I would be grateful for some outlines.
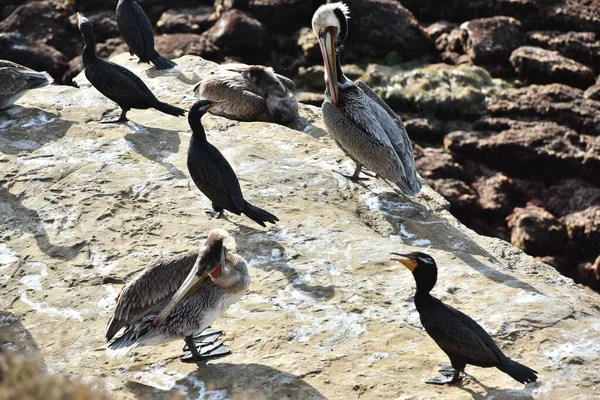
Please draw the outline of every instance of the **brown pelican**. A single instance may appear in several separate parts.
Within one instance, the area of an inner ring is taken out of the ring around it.
[[[348,8],[343,2],[321,5],[313,15],[312,24],[313,31],[318,39],[324,60],[326,85],[325,100],[322,106],[323,119],[329,133],[336,143],[356,164],[355,172],[352,176],[343,175],[353,180],[358,180],[362,165],[375,173],[378,177],[394,182],[403,194],[414,195],[420,191],[421,183],[417,175],[411,141],[402,122],[389,106],[365,83],[358,81],[354,83],[343,74],[339,58],[340,48],[348,34]]]
[[[38,72],[16,63],[5,60],[0,60],[0,110],[5,109],[9,107],[29,90],[46,86],[54,81],[46,72]]]
[[[215,229],[210,232],[204,246],[198,252],[191,252],[177,258],[159,263],[147,269],[124,288],[118,297],[116,309],[107,326],[105,336],[109,342],[121,328],[125,328],[124,333],[109,344],[107,352],[110,356],[120,357],[137,346],[156,345],[183,338],[192,356],[181,357],[183,362],[199,362],[229,354],[229,350],[222,345],[203,346],[209,336],[209,343],[214,342],[221,334],[204,331],[211,324],[244,294],[250,285],[250,278],[245,260],[236,254],[228,252],[225,241],[230,237],[225,230]]]
[[[298,112],[298,104],[294,95],[295,85],[293,81],[281,75],[275,73],[272,68],[259,65],[231,64],[224,64],[203,79],[194,87],[194,91],[198,90],[199,97],[214,101],[228,99],[227,103],[211,111],[211,113],[228,118],[243,121],[256,121],[273,122],[288,126],[298,122],[300,118]]]

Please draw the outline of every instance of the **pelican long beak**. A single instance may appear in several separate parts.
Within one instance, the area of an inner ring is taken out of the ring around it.
[[[398,256],[400,258],[392,258],[392,260],[398,261],[401,263],[412,272],[414,272],[415,267],[416,268],[418,264],[413,256],[409,255],[392,252],[391,254]]]
[[[336,62],[335,40],[336,40],[338,28],[334,26],[330,26],[326,27],[321,27],[319,31],[318,39],[324,62],[326,76],[330,91],[331,96],[334,104],[337,108],[339,102],[338,93],[338,82]]]

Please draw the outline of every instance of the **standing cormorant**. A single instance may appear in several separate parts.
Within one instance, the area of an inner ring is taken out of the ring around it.
[[[192,355],[181,358],[185,362],[199,362],[229,354],[229,350],[223,345],[210,345],[220,336],[219,332],[207,328],[246,292],[250,284],[250,278],[245,259],[233,253],[229,253],[225,242],[230,236],[225,230],[215,229],[210,232],[205,244],[199,251],[187,253],[176,258],[158,263],[147,269],[126,286],[119,295],[114,313],[107,325],[105,335],[109,342],[121,328],[125,328],[123,334],[109,344],[107,352],[110,356],[121,357],[137,346],[156,345],[183,338]]]
[[[272,68],[260,65],[226,64],[221,66],[202,79],[194,88],[200,97],[213,101],[227,99],[226,103],[212,110],[211,113],[240,121],[256,121],[273,122],[288,126],[301,124],[298,112],[298,104],[294,95],[295,85],[293,81],[281,75],[275,73]]]
[[[251,204],[244,199],[237,177],[231,166],[219,150],[207,141],[205,131],[201,123],[202,116],[219,102],[207,100],[199,100],[189,109],[188,119],[192,132],[188,151],[187,162],[188,170],[194,182],[201,192],[212,201],[213,210],[205,210],[209,216],[217,218],[226,210],[238,215],[243,214],[265,228],[265,221],[275,224],[278,218],[266,211]]]
[[[322,106],[322,112],[325,125],[329,133],[336,143],[357,165],[353,176],[342,175],[353,180],[358,180],[362,166],[374,172],[378,177],[394,182],[403,194],[414,196],[421,190],[421,184],[416,171],[412,145],[402,121],[384,101],[367,85],[360,81],[354,83],[343,74],[339,58],[340,48],[348,34],[348,8],[343,2],[321,5],[313,15],[312,24],[313,32],[318,39],[324,61],[326,85],[325,100]]]
[[[5,60],[0,60],[0,110],[5,109],[9,107],[29,90],[37,88],[43,87],[53,82],[53,80],[46,72],[38,72],[16,63]]]
[[[119,0],[115,11],[118,28],[124,40],[129,47],[130,54],[136,54],[139,58],[140,62],[151,63],[158,69],[163,70],[173,68],[177,64],[159,55],[154,46],[154,35],[151,23],[143,10],[135,0]]]
[[[104,60],[96,55],[93,27],[90,21],[78,13],[78,25],[84,39],[85,44],[82,55],[86,77],[95,88],[105,96],[117,103],[123,111],[117,120],[103,122],[120,122],[128,120],[126,114],[131,109],[147,109],[152,107],[167,114],[175,116],[184,116],[185,110],[159,101],[139,77],[127,69],[115,63]]]
[[[530,368],[510,359],[501,351],[487,332],[470,317],[456,309],[445,304],[430,294],[437,281],[437,267],[433,258],[427,254],[420,252],[414,252],[409,254],[391,253],[400,257],[398,261],[412,271],[417,286],[414,302],[422,324],[428,334],[448,356],[454,369],[451,379],[435,378],[426,382],[433,384],[451,384],[460,380],[467,364],[483,367],[495,367],[521,383],[535,382],[537,378],[537,372]]]

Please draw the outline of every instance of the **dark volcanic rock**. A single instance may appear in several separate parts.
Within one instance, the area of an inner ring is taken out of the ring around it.
[[[223,13],[214,26],[203,35],[211,41],[216,46],[221,49],[222,53],[227,56],[244,60],[244,62],[252,64],[261,64],[269,61],[271,53],[271,41],[270,36],[261,23],[244,12],[235,9]]]
[[[584,93],[584,97],[588,99],[593,100],[600,101],[600,74],[598,78],[594,85],[589,87]]]
[[[202,33],[213,25],[216,20],[214,12],[216,8],[209,6],[200,6],[195,8],[183,8],[169,9],[163,13],[157,23],[157,32],[162,33]]]
[[[29,41],[37,45],[44,44],[53,47],[62,53],[70,59],[80,53],[82,46],[81,37],[76,27],[72,25],[69,20],[69,14],[65,6],[58,0],[52,1],[37,1],[27,2],[15,9],[13,13],[0,23],[0,32],[17,32],[26,37]]]
[[[451,205],[451,212],[455,215],[464,216],[466,210],[472,211],[473,207],[476,206],[477,198],[475,192],[468,185],[461,181],[456,179],[437,179],[428,181],[428,182],[434,190],[443,196]]]
[[[444,179],[463,180],[463,167],[453,159],[453,157],[443,149],[433,148],[424,148],[422,154],[415,156],[417,169],[422,177],[429,181],[430,180]]]
[[[94,31],[97,43],[100,43],[105,41],[110,38],[115,38],[121,36],[116,22],[114,10],[109,11],[102,11],[100,12],[87,14],[86,16],[94,26]],[[74,14],[71,18],[74,25],[76,26],[77,22],[77,18]],[[79,47],[83,48],[83,40],[81,39],[82,45]]]
[[[33,44],[25,37],[16,33],[0,33],[0,59],[4,59],[13,61],[38,71],[47,71],[53,78],[56,82],[61,82],[62,77],[68,68],[68,59],[61,52],[50,46],[41,43]]]
[[[594,186],[586,182],[576,179],[568,179],[546,188],[540,196],[543,200],[543,207],[555,215],[559,216],[563,216],[581,211],[596,205],[600,205],[600,188]]]
[[[438,124],[434,123],[427,119],[423,118],[415,118],[404,121],[404,124],[411,140],[422,141],[429,143],[440,143],[444,136],[444,132]]]
[[[572,251],[579,252],[593,256],[600,254],[600,204],[578,212],[567,215],[563,219],[566,226],[570,241],[570,247]]]
[[[204,35],[200,35],[189,33],[185,34],[171,34],[157,35],[155,38],[155,45],[156,49],[162,56],[170,58],[175,58],[187,55],[197,55],[212,61],[223,61],[223,55],[220,49],[208,38]],[[120,53],[126,50],[117,49],[115,53]]]
[[[553,84],[549,85],[533,85],[517,90],[508,89],[499,91],[490,98],[487,107],[493,117],[506,117],[514,119],[543,120],[549,120],[568,127],[582,134],[600,135],[600,103],[586,99],[581,90],[560,84]]]
[[[406,9],[397,2],[392,0],[349,0],[345,2],[350,8],[349,33],[345,47],[342,51],[342,61],[360,63],[368,59],[382,59],[389,55],[393,52],[401,61],[435,57],[436,53],[434,43],[420,26],[416,18]]]
[[[528,32],[529,42],[533,45],[554,51],[558,51],[561,55],[579,62],[593,69],[596,73],[600,72],[600,39],[596,33],[592,32],[567,32],[565,33],[557,31],[534,31]]]
[[[440,21],[432,24],[428,26],[424,29],[427,34],[435,41],[444,34],[449,34],[456,26],[457,24],[446,21]]]
[[[508,226],[511,230],[511,243],[517,247],[532,255],[551,255],[560,253],[567,243],[567,233],[565,227],[551,214],[541,208],[532,206],[525,208],[516,208],[513,213],[507,218],[508,222]]]
[[[514,186],[514,181],[508,177],[500,173],[496,173],[490,177],[481,177],[475,181],[473,185],[477,193],[479,205],[480,209],[489,217],[494,217],[498,218],[506,216],[513,208]]]
[[[408,9],[421,21],[433,21],[446,20],[456,22],[462,22],[466,20],[477,18],[494,16],[494,4],[497,0],[479,0],[477,1],[469,0],[403,0],[400,2]]]
[[[521,28],[520,22],[513,18],[502,16],[480,19],[478,19],[466,22],[460,26],[467,33],[465,42],[463,45],[466,53],[470,58],[474,64],[491,66],[498,65],[508,65],[510,56],[513,50],[524,44],[525,36]]]
[[[499,133],[489,132],[473,132],[459,131],[450,133],[445,137],[444,144],[447,150],[462,157],[479,162],[508,174],[527,179],[539,179],[549,183],[576,176],[596,184],[600,184],[600,176],[597,172],[600,168],[600,138],[593,138],[578,134],[570,129],[548,122],[517,122],[510,128]]]
[[[523,46],[513,51],[510,57],[510,61],[518,76],[531,83],[562,83],[572,86],[584,89],[590,86],[594,83],[595,76],[593,71],[588,67],[568,58],[561,56],[559,53],[531,46]]]

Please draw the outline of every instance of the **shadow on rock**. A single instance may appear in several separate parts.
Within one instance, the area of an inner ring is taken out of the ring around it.
[[[484,400],[488,399],[501,400],[533,400],[534,398],[532,392],[534,388],[540,386],[540,382],[533,383],[526,385],[524,389],[498,389],[487,386],[483,384],[469,373],[468,379],[480,386],[486,393],[483,395],[465,386],[459,385],[454,386],[468,393],[476,400]]]
[[[438,249],[455,255],[465,263],[472,268],[494,282],[536,293],[541,294],[537,289],[513,276],[500,271],[475,258],[475,256],[485,257],[492,263],[501,264],[498,259],[475,242],[452,223],[428,210],[422,205],[407,198],[402,198],[393,192],[377,193],[378,205],[385,218],[394,229],[394,234],[401,236],[405,244],[418,247]]]
[[[129,133],[124,137],[131,148],[139,154],[152,161],[164,166],[173,177],[177,179],[188,179],[187,174],[165,160],[172,154],[178,153],[181,140],[178,131],[156,128],[152,128],[134,123],[130,121],[127,128],[134,133]]]
[[[296,375],[259,364],[239,364],[217,363],[206,365],[176,382],[172,389],[164,390],[136,382],[127,382],[127,388],[138,398],[166,399],[205,398],[212,398],[211,393],[215,398],[246,399],[325,399],[327,398],[315,388]]]
[[[15,154],[34,151],[46,144],[64,137],[68,130],[76,122],[60,119],[60,114],[48,112],[37,108],[25,108],[17,105],[13,105],[7,109],[0,111],[0,151],[6,154]]]
[[[249,266],[258,268],[267,271],[275,270],[283,274],[288,281],[296,290],[300,291],[318,301],[326,301],[332,298],[335,294],[335,290],[333,285],[325,286],[308,284],[302,280],[299,273],[288,263],[285,248],[276,241],[269,238],[263,231],[245,226],[240,226],[240,236],[236,238],[241,255],[248,260]]]
[[[0,224],[12,230],[20,230],[33,235],[40,250],[50,257],[68,260],[75,258],[79,253],[82,247],[86,245],[86,241],[81,241],[71,246],[65,246],[55,245],[51,243],[40,216],[37,211],[26,207],[21,203],[21,199],[2,186],[0,186],[0,211]]]

